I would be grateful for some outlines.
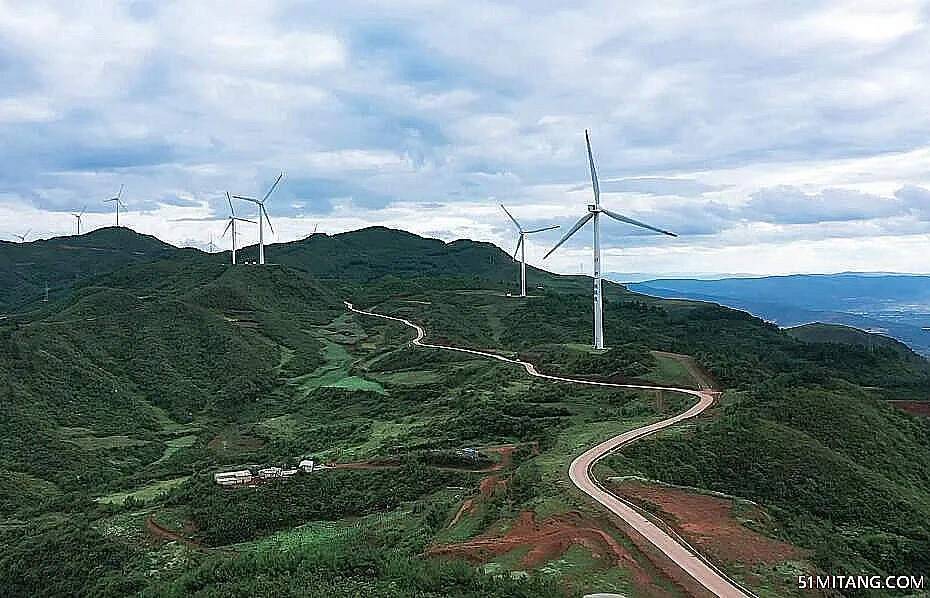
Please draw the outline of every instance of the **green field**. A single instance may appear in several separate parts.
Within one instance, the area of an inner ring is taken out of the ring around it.
[[[122,504],[129,496],[139,502],[147,502],[152,500],[174,488],[178,487],[188,480],[190,476],[184,476],[182,477],[154,482],[138,488],[128,491],[114,493],[97,499],[99,502],[107,504]]]

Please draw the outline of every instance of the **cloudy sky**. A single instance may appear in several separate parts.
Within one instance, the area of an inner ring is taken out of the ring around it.
[[[679,233],[676,240],[608,221],[603,227],[605,270],[659,275],[865,271],[930,272],[930,2],[905,0],[670,1],[618,2],[483,1],[395,0],[391,2],[96,0],[0,0],[0,235],[8,241],[29,229],[38,238],[74,233],[76,212],[85,207],[84,231],[113,224],[112,204],[102,203],[125,183],[123,224],[173,243],[206,247],[211,235],[218,246],[228,212],[224,193],[260,195],[283,169],[287,176],[267,204],[278,242],[301,238],[316,227],[329,234],[380,223],[447,240],[469,236],[511,249],[516,239],[499,201],[528,226],[573,225],[591,198],[582,131],[589,127],[607,208]],[[529,261],[566,274],[590,270],[591,229],[584,230],[543,263],[540,258],[559,239],[559,232],[537,234],[527,248]],[[255,242],[257,231],[249,225],[239,243]]]

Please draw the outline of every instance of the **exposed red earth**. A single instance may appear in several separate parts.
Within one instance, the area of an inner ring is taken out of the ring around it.
[[[901,410],[914,415],[925,417],[930,417],[930,401],[895,400],[888,400],[889,404]]]
[[[629,572],[635,585],[650,595],[662,598],[673,595],[654,582],[651,575],[613,536],[601,529],[601,525],[575,512],[554,515],[541,522],[537,521],[534,511],[525,511],[520,514],[506,533],[497,536],[490,532],[463,543],[430,547],[425,554],[431,556],[463,558],[472,563],[486,563],[515,549],[529,549],[517,564],[517,569],[530,569],[558,559],[573,545],[581,546],[590,551],[593,558],[602,562],[604,567],[619,565]]]
[[[753,565],[777,564],[790,560],[799,560],[806,557],[804,551],[791,545],[763,535],[740,523],[734,512],[734,502],[729,499],[691,492],[681,489],[633,481],[616,484],[609,484],[609,488],[617,495],[657,515],[711,560],[722,563],[737,562]],[[766,515],[757,507],[748,504],[741,516],[756,521],[763,520]]]

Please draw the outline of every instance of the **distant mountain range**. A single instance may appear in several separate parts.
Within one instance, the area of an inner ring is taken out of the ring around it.
[[[631,291],[664,298],[681,298],[708,301],[743,310],[787,328],[813,322],[840,324],[889,335],[905,343],[919,353],[930,356],[930,330],[923,329],[930,327],[930,276],[862,273],[844,273],[827,275],[798,275],[755,278],[729,278],[717,280],[677,279],[659,279],[626,284]]]

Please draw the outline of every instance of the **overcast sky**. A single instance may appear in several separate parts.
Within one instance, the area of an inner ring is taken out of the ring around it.
[[[278,243],[306,236],[315,225],[328,234],[378,224],[450,240],[466,237],[513,248],[516,239],[499,201],[527,226],[561,225],[564,233],[592,201],[582,131],[590,129],[605,207],[681,234],[675,240],[607,220],[602,228],[605,270],[663,275],[864,271],[930,272],[930,2],[905,0],[666,1],[618,2],[485,1],[394,0],[390,2],[244,1],[0,1],[0,235],[8,241],[30,228],[38,238],[74,233],[73,215],[86,205],[83,230],[114,224],[112,205],[102,203],[125,183],[123,224],[178,245],[206,246],[211,234],[219,247],[228,248],[230,238],[220,239],[228,212],[225,194],[261,195],[282,169],[287,175],[267,205]],[[532,236],[527,255],[530,262],[562,273],[590,272],[591,230],[586,228],[543,263],[542,256],[559,238],[559,231]],[[255,242],[258,229],[246,224],[240,243]],[[254,216],[254,205],[240,204],[241,215]]]

